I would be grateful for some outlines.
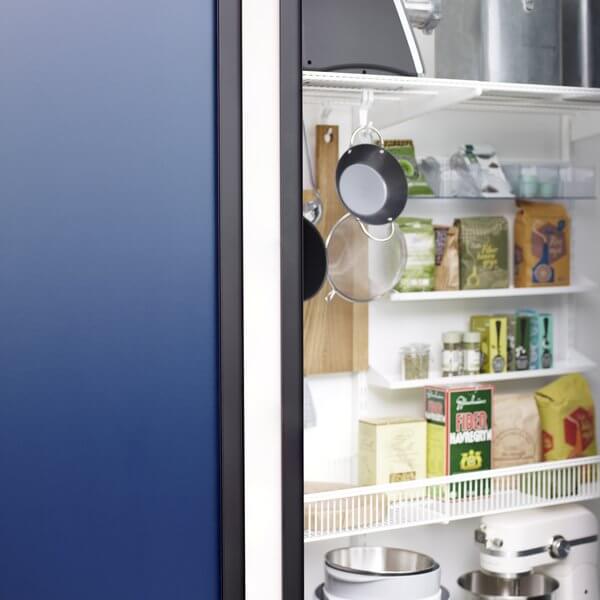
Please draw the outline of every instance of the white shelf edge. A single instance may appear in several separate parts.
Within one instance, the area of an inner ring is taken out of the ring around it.
[[[594,281],[583,279],[569,286],[558,286],[523,288],[513,288],[451,291],[417,292],[401,293],[395,291],[381,301],[391,302],[411,302],[453,300],[463,300],[487,298],[513,298],[540,296],[566,295],[586,293],[596,290],[598,286]]]
[[[362,89],[374,90],[375,101],[371,108],[371,118],[382,129],[440,110],[467,107],[471,110],[545,111],[554,114],[573,116],[573,140],[589,136],[588,116],[593,115],[595,124],[592,128],[594,136],[600,129],[600,89],[588,88],[458,80],[344,73],[304,71],[303,76],[303,98],[305,102],[355,107],[361,105]]]
[[[327,88],[350,91],[361,89],[371,89],[383,92],[407,92],[427,94],[436,94],[449,93],[458,94],[462,91],[473,96],[466,101],[482,102],[489,101],[504,102],[508,104],[521,102],[545,105],[549,107],[563,108],[567,107],[576,110],[600,110],[600,88],[592,88],[546,85],[445,79],[425,77],[410,77],[402,76],[331,72],[303,71],[303,83],[306,89],[315,88]]]
[[[445,524],[459,520],[540,507],[580,502],[600,497],[600,456],[540,463],[515,467],[406,482],[344,489],[304,495],[304,543],[434,524]],[[487,493],[471,495],[482,484]],[[452,498],[447,494],[464,495]],[[374,513],[380,509],[379,517]]]
[[[596,363],[574,350],[569,350],[569,361],[558,361],[553,368],[522,371],[513,371],[496,374],[483,374],[471,376],[445,377],[437,375],[424,380],[403,380],[392,374],[386,374],[371,366],[368,375],[370,386],[392,390],[399,390],[418,389],[430,386],[459,385],[469,385],[481,383],[498,383],[509,381],[556,377],[569,374],[590,371],[596,367]]]

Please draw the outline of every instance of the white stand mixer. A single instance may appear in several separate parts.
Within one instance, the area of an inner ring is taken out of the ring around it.
[[[480,558],[482,571],[497,580],[518,579],[533,573],[542,574],[559,582],[559,589],[541,597],[557,600],[600,600],[598,561],[598,523],[593,513],[581,505],[568,505],[550,508],[530,510],[484,518],[476,534],[476,541],[481,544]],[[484,593],[464,585],[465,577],[470,582],[476,579],[466,575],[459,583],[476,596],[492,598],[503,596]]]

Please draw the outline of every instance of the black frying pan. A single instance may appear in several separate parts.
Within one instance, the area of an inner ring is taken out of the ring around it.
[[[303,298],[305,301],[311,298],[317,294],[321,288],[326,278],[327,266],[326,249],[325,244],[317,228],[309,221],[303,217]]]
[[[351,146],[341,157],[337,166],[336,181],[339,197],[348,211],[367,224],[381,225],[394,221],[402,212],[407,204],[408,186],[404,171],[398,160],[383,148],[383,138],[377,130],[369,126],[355,131],[351,140]],[[379,139],[380,144],[365,144],[353,145],[358,133],[371,130]]]

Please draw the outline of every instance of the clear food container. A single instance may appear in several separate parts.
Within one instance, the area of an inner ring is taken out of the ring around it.
[[[429,345],[425,344],[412,344],[405,347],[400,350],[401,373],[402,378],[406,380],[412,380],[425,379],[429,378],[431,349]]]
[[[520,198],[548,199],[591,198],[595,197],[595,169],[591,167],[578,167],[565,163],[561,164],[504,164],[504,171],[511,184],[513,193]]]

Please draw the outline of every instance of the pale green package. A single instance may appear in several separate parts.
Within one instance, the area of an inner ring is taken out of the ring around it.
[[[433,291],[435,282],[435,233],[432,220],[405,217],[397,219],[397,224],[405,237],[407,249],[407,263],[405,273],[396,289],[400,292]]]

